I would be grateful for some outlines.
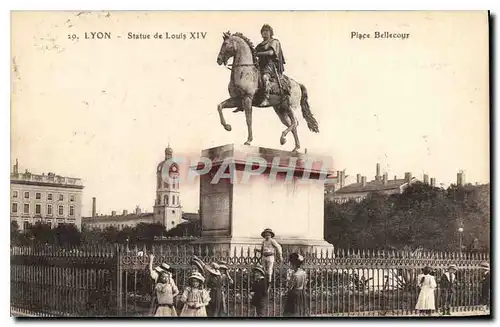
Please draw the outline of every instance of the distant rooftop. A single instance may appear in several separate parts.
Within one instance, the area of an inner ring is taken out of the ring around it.
[[[407,183],[406,179],[397,179],[393,180],[388,180],[386,185],[384,185],[383,181],[378,181],[374,180],[366,183],[364,187],[362,183],[354,183],[346,186],[335,192],[338,193],[347,193],[368,192],[372,192],[388,190],[400,188],[403,185]],[[417,179],[412,177],[411,182],[415,182]]]
[[[54,174],[55,173],[41,174],[33,174],[26,170],[24,173],[18,173],[14,172],[10,174],[11,183],[20,184],[42,184],[58,186],[63,186],[77,188],[83,188],[83,184],[81,179],[79,178],[66,177]]]

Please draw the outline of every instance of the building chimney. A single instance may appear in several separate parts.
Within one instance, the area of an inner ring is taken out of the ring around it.
[[[13,168],[13,172],[14,174],[18,174],[18,170],[19,166],[18,164],[18,160],[16,157],[16,162]]]
[[[93,197],[92,200],[92,217],[96,217],[96,197]]]
[[[136,215],[140,215],[141,214],[141,210],[139,206],[136,206],[135,213]]]
[[[123,215],[127,215],[128,213],[128,211],[127,210],[123,210]]]
[[[112,211],[111,214],[111,216],[116,216],[116,211]]]
[[[340,188],[344,187],[345,183],[345,172],[343,171],[338,171],[339,183],[339,188]]]
[[[405,181],[406,183],[410,183],[410,182],[412,178],[412,176],[411,172],[406,172],[405,175]]]
[[[424,174],[423,177],[423,183],[427,185],[429,184],[429,176],[426,174]]]
[[[435,187],[435,182],[436,182],[435,178],[430,178],[430,185],[431,187]]]
[[[465,174],[463,170],[462,170],[458,173],[457,174],[457,185],[460,186],[464,186],[465,184]]]
[[[397,175],[394,175],[394,181],[398,180],[397,179]]]
[[[376,166],[376,173],[375,180],[378,181],[380,180],[380,163],[377,163]]]
[[[356,176],[357,180],[357,183],[360,184],[361,182],[361,174],[357,174]]]
[[[388,181],[388,174],[386,173],[384,173],[383,178],[383,184],[386,185],[387,185]]]
[[[361,183],[362,181],[362,186],[365,187],[366,187],[366,176],[364,176],[360,179],[362,179]]]

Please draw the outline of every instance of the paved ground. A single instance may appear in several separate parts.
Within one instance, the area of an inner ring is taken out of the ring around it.
[[[452,312],[451,317],[455,316],[461,316],[465,317],[470,316],[486,316],[491,313],[488,311],[481,311],[477,311],[463,312]],[[21,312],[11,308],[11,317],[36,317],[36,315],[29,314]],[[400,317],[404,316],[415,317],[419,317],[419,314],[409,314],[405,315],[397,314],[393,314],[387,313],[389,314],[383,315],[369,316],[372,317]],[[449,317],[447,316],[443,316],[439,314],[433,314],[432,317]],[[358,316],[358,315],[348,315],[354,319]],[[361,317],[366,317],[369,315],[359,315]],[[328,317],[326,314],[320,317]],[[43,317],[50,317],[48,314]]]

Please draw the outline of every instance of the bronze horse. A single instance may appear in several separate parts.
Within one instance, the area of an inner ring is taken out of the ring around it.
[[[250,145],[253,139],[252,128],[252,106],[261,107],[258,94],[261,90],[260,83],[261,78],[259,69],[257,67],[257,59],[253,45],[250,40],[240,33],[231,34],[228,32],[223,34],[223,43],[217,58],[217,63],[226,65],[229,58],[234,57],[233,61],[229,86],[229,91],[230,97],[218,105],[218,111],[220,118],[220,122],[227,131],[231,131],[231,126],[226,123],[222,110],[226,108],[241,108],[245,113],[248,130],[248,138],[244,145]],[[270,95],[268,107],[272,106],[283,124],[287,127],[281,134],[280,143],[282,145],[286,143],[286,136],[291,131],[295,140],[295,147],[292,151],[297,151],[300,147],[299,137],[297,131],[298,121],[296,113],[299,106],[301,107],[303,116],[307,123],[308,128],[314,132],[319,133],[318,123],[314,117],[309,107],[307,91],[304,85],[297,82],[290,78],[283,76],[284,80],[288,81],[290,91],[286,92],[280,87]],[[275,87],[272,89],[276,90],[276,81],[273,81]]]

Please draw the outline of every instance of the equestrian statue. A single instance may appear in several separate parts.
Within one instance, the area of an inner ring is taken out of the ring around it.
[[[233,112],[245,111],[248,130],[248,138],[244,145],[250,145],[253,139],[252,130],[252,107],[273,107],[280,120],[287,128],[281,133],[280,145],[285,145],[287,133],[292,132],[295,142],[295,147],[292,151],[298,151],[300,144],[297,131],[298,121],[296,112],[300,106],[308,127],[312,132],[319,133],[318,123],[314,117],[309,107],[306,87],[283,74],[285,61],[279,40],[273,38],[273,29],[266,23],[261,30],[263,41],[255,48],[250,40],[240,33],[231,34],[230,32],[223,33],[223,43],[217,58],[217,64],[227,66],[228,59],[233,58],[230,81],[228,89],[230,97],[218,105],[218,111],[221,123],[227,131],[231,131],[231,126],[226,123],[222,110],[226,108],[236,108]]]

